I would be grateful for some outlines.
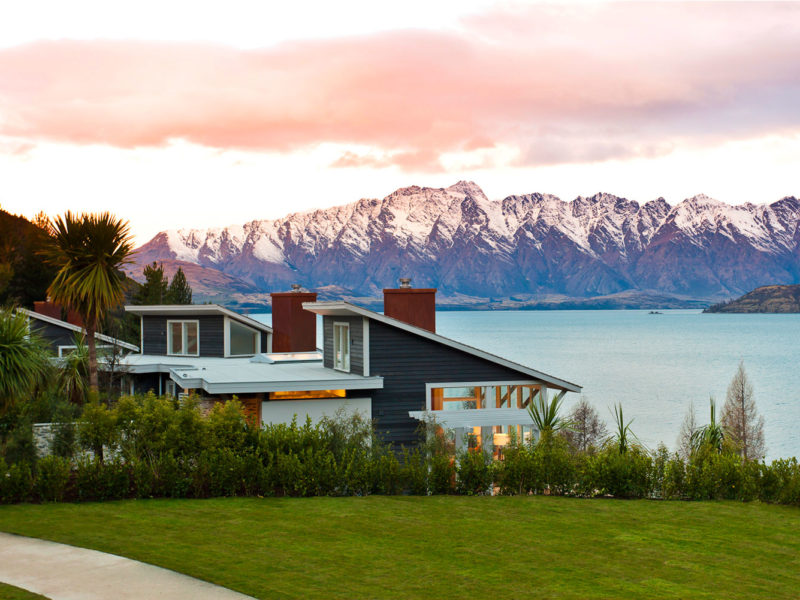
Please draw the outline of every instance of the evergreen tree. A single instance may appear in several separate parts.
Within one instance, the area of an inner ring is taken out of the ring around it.
[[[180,266],[172,279],[167,292],[167,304],[192,304],[192,288],[189,286],[185,276]]]
[[[723,408],[721,421],[730,441],[734,443],[743,458],[748,459],[758,459],[763,457],[765,453],[764,430],[764,419],[757,412],[752,385],[749,381],[742,362],[741,362],[728,388],[725,404]]]
[[[168,280],[163,271],[163,266],[153,261],[152,265],[148,265],[144,267],[143,273],[145,281],[135,295],[133,299],[133,304],[138,305],[158,305],[170,303],[168,300]]]

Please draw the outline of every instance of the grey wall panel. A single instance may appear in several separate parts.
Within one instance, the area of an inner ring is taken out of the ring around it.
[[[426,406],[426,383],[470,381],[500,381],[529,380],[530,376],[446,346],[370,319],[370,374],[384,377],[384,388],[371,392],[373,403],[372,413],[377,429],[386,440],[396,444],[411,446],[417,443],[416,430],[419,422],[408,415],[410,410],[424,410]]]
[[[44,339],[54,354],[58,354],[58,346],[62,345],[66,346],[74,344],[74,337],[77,333],[72,330],[32,318],[30,320],[30,329]]]
[[[143,316],[143,354],[166,355],[167,351],[167,320],[195,320],[199,322],[199,348],[200,356],[211,357],[224,357],[224,317],[220,315],[204,315],[183,317]]]
[[[323,340],[324,366],[328,368],[333,368],[333,323],[349,323],[350,331],[350,373],[363,375],[364,361],[363,322],[362,317],[335,317],[325,316],[323,319]]]

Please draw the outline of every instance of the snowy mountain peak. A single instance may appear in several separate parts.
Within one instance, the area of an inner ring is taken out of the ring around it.
[[[157,260],[174,259],[220,270],[262,290],[284,289],[293,282],[312,287],[332,285],[370,295],[396,279],[398,272],[413,273],[417,285],[438,287],[443,294],[501,295],[552,293],[581,296],[613,293],[630,289],[648,289],[687,294],[737,294],[763,283],[794,283],[800,276],[800,201],[790,196],[769,205],[729,205],[702,194],[687,198],[672,208],[662,197],[642,203],[604,192],[566,202],[553,195],[534,193],[490,201],[476,183],[461,180],[448,188],[404,187],[381,199],[362,199],[349,204],[222,228],[172,230],[160,233],[138,251],[139,265]]]

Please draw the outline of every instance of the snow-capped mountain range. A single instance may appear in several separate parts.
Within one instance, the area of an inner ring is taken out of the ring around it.
[[[800,200],[790,196],[769,204],[729,205],[700,194],[671,207],[663,198],[642,203],[603,193],[566,202],[553,195],[534,193],[490,201],[475,183],[463,181],[444,189],[412,187],[399,189],[383,199],[364,199],[342,206],[291,215],[277,220],[255,220],[243,225],[203,230],[172,230],[159,233],[137,251],[137,266],[154,261],[178,261],[214,269],[251,285],[254,291],[284,291],[294,282],[314,290],[329,285],[356,295],[372,296],[385,287],[394,287],[399,277],[411,276],[415,287],[438,287],[442,296],[501,297],[559,295],[582,298],[636,290],[644,290],[702,298],[719,298],[739,295],[763,284],[800,283]]]

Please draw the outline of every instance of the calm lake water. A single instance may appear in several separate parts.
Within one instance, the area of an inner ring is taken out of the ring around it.
[[[800,371],[799,367],[800,315],[776,315],[703,314],[696,310],[666,310],[657,315],[632,311],[450,311],[437,313],[437,332],[582,386],[583,393],[610,425],[612,404],[622,402],[626,417],[634,419],[632,430],[650,449],[662,442],[674,449],[682,420],[693,401],[700,424],[708,422],[708,399],[713,396],[721,410],[729,383],[742,359],[754,389],[758,410],[764,416],[768,458],[800,456]],[[567,394],[564,404],[567,410],[580,398],[577,394]],[[251,315],[268,323],[272,315]]]

